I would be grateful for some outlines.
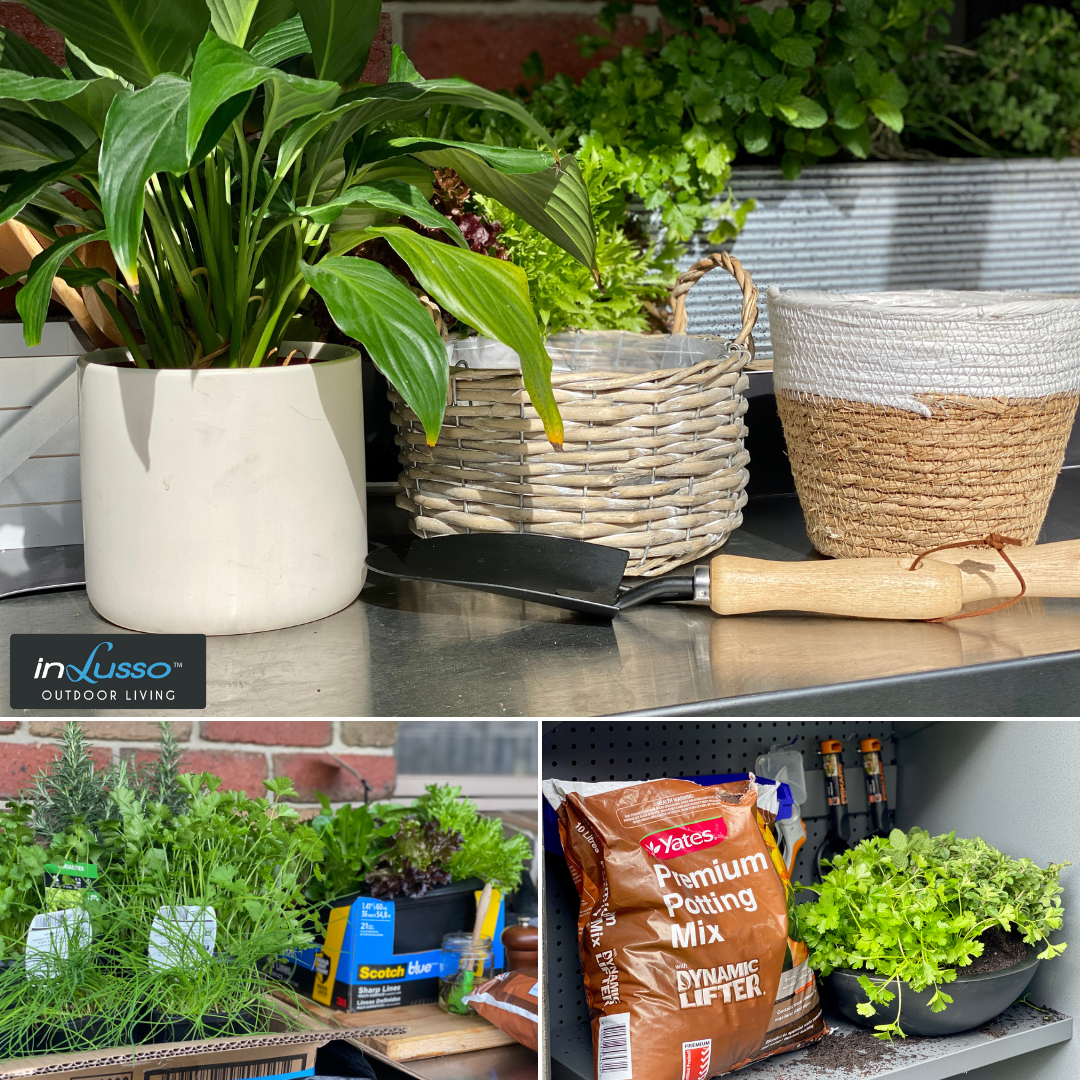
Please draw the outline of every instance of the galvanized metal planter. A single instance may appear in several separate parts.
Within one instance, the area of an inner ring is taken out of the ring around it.
[[[770,286],[861,292],[933,288],[1080,293],[1080,157],[1057,161],[1035,158],[1007,160],[964,159],[936,162],[876,162],[823,165],[807,169],[797,181],[787,181],[775,167],[740,167],[733,170],[732,187],[737,197],[758,202],[732,250],[744,264],[754,267],[755,280],[763,292]],[[713,274],[698,285],[686,300],[691,333],[728,335],[736,329],[737,293],[733,283]],[[702,233],[695,236],[679,265],[682,269],[715,249]],[[763,310],[754,334],[759,360],[772,357],[767,318]]]

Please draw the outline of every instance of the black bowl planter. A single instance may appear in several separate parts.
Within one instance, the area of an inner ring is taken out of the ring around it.
[[[928,1004],[935,992],[933,985],[918,993],[906,983],[901,983],[902,993],[898,993],[895,983],[888,988],[897,996],[887,1005],[876,1004],[874,1017],[864,1017],[857,1012],[857,1005],[868,1000],[857,979],[865,974],[875,986],[884,984],[888,980],[871,972],[837,969],[823,980],[827,999],[843,1017],[866,1028],[895,1022],[899,1011],[901,1016],[901,1027],[906,1034],[925,1036],[949,1035],[978,1027],[1004,1010],[1025,992],[1040,962],[1033,948],[1029,948],[1027,958],[1016,965],[989,973],[969,976],[959,975],[955,981],[941,987],[953,1000],[943,1012],[931,1012]]]

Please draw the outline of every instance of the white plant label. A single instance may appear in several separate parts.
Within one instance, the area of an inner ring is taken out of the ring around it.
[[[28,978],[55,978],[59,963],[67,960],[73,945],[85,947],[93,937],[88,911],[78,908],[69,908],[64,910],[38,914],[32,921],[27,936],[25,956],[25,970]]]
[[[180,967],[211,957],[215,948],[217,925],[215,910],[211,907],[206,908],[195,905],[181,906],[162,906],[155,917],[150,931],[148,956],[152,966],[161,969]]]

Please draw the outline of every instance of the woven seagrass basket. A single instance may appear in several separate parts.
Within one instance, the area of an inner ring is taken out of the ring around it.
[[[817,550],[831,556],[907,555],[996,533],[1033,545],[1037,540],[1063,459],[1080,396],[1080,299],[1055,295],[933,291],[852,295],[772,289],[768,293],[777,404],[809,537]]]
[[[757,290],[736,259],[722,253],[703,259],[680,276],[673,290],[674,332],[671,336],[581,331],[548,340],[553,365],[552,384],[564,423],[564,451],[554,451],[529,400],[513,353],[508,353],[511,367],[465,367],[456,362],[469,348],[452,355],[448,404],[443,430],[435,447],[428,449],[421,423],[395,391],[389,391],[403,472],[397,504],[413,513],[412,532],[425,537],[468,532],[534,533],[585,540],[630,551],[626,574],[652,577],[719,548],[742,520],[749,457],[744,448],[747,377],[742,369],[753,359],[751,333],[757,317]],[[742,330],[734,340],[686,335],[685,296],[694,283],[715,266],[733,274],[742,291]],[[499,349],[478,348],[473,338],[471,355],[479,362]]]

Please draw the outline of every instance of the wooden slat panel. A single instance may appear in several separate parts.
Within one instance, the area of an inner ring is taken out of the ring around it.
[[[6,419],[12,415],[5,410],[33,405],[75,369],[77,357],[70,355],[51,355],[38,357],[12,357],[0,356],[0,432],[4,429]]]
[[[10,476],[0,482],[0,508],[26,504],[70,502],[81,500],[78,456],[72,457],[32,457],[19,466]]]
[[[81,503],[70,503],[39,506],[0,508],[0,550],[18,548],[78,544],[83,542],[81,511]]]
[[[32,348],[26,346],[23,337],[23,328],[21,320],[0,320],[0,358],[28,356],[38,358],[43,358],[53,355],[71,354],[77,357],[87,351],[75,335],[67,321],[52,321],[44,323],[41,344]]]

